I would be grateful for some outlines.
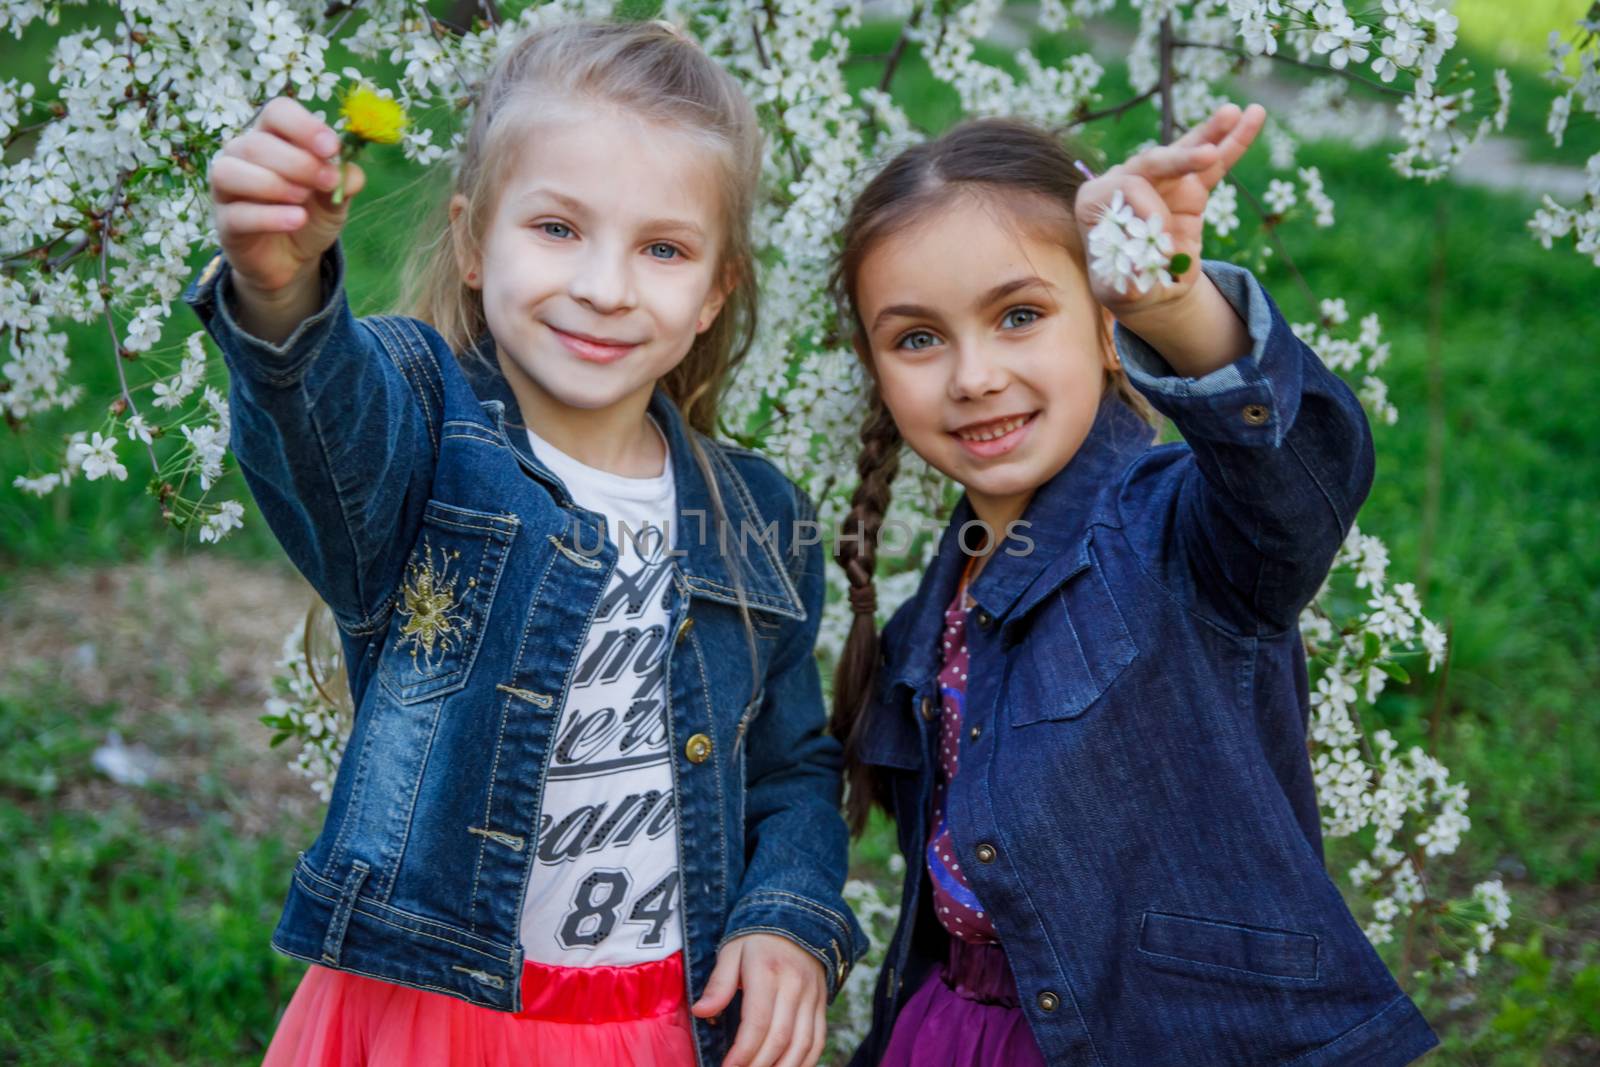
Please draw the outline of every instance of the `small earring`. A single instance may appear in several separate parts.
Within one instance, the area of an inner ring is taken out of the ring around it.
[[[475,271],[468,271],[465,276],[466,280],[470,282],[476,280],[477,276]]]

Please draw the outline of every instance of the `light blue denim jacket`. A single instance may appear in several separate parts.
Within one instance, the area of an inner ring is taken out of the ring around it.
[[[494,359],[457,359],[431,327],[404,317],[353,318],[344,295],[342,254],[337,244],[322,261],[325,302],[279,346],[248,335],[233,317],[229,265],[218,255],[184,295],[223,352],[230,373],[233,449],[253,495],[288,556],[330,606],[339,626],[356,712],[321,833],[298,860],[272,946],[287,955],[508,1011],[521,1008],[519,922],[534,860],[543,778],[569,677],[617,557],[599,514],[582,509],[513,429],[519,408]],[[866,943],[841,894],[847,866],[847,831],[838,811],[840,747],[827,733],[814,648],[824,589],[820,538],[803,535],[814,517],[808,500],[771,463],[752,453],[700,436],[728,518],[721,550],[709,486],[689,447],[690,428],[659,387],[648,407],[669,443],[679,503],[666,661],[688,998],[703,992],[722,942],[759,930],[790,938],[822,963],[833,996]],[[714,1024],[694,1020],[700,1062],[719,1063],[738,1025],[736,1010]],[[447,574],[436,586],[455,622],[427,654],[428,591],[418,583]],[[741,581],[754,628],[755,668],[738,602]]]

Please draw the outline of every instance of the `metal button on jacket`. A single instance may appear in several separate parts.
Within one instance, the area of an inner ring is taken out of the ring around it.
[[[924,719],[931,721],[936,717],[937,710],[931,697],[923,697],[921,704],[921,713]]]
[[[1037,1001],[1038,1007],[1045,1012],[1053,1012],[1057,1007],[1059,1003],[1059,998],[1053,992],[1047,991],[1043,991],[1038,994]]]
[[[1269,411],[1264,405],[1256,404],[1249,404],[1244,407],[1242,413],[1245,422],[1250,425],[1257,426],[1264,424],[1269,419]]]
[[[979,861],[986,864],[992,862],[996,857],[997,853],[995,848],[990,843],[981,843],[976,846],[975,853]]]
[[[702,763],[709,757],[712,749],[712,740],[705,734],[698,733],[691,736],[688,740],[685,747],[685,754],[690,761],[697,764]]]

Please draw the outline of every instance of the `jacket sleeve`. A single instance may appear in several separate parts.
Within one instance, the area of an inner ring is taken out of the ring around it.
[[[842,754],[840,744],[826,732],[820,676],[814,651],[824,600],[823,554],[820,544],[795,546],[792,540],[785,560],[805,607],[806,619],[789,624],[780,636],[764,681],[762,705],[746,736],[746,870],[725,928],[723,943],[743,934],[765,932],[789,938],[818,959],[827,975],[829,1001],[838,993],[850,968],[867,951],[867,940],[841,893],[848,869],[848,831],[840,811]],[[812,514],[809,502],[797,489],[801,524]]]
[[[1199,378],[1180,377],[1150,345],[1119,324],[1115,330],[1116,349],[1131,383],[1180,431],[1188,445],[1187,456],[1154,475],[1168,492],[1156,492],[1169,512],[1161,526],[1177,550],[1168,584],[1193,606],[1208,609],[1229,627],[1255,634],[1288,629],[1318,591],[1371,486],[1374,472],[1373,442],[1365,413],[1351,389],[1295,336],[1271,299],[1248,269],[1208,259],[1201,266],[1247,325],[1252,348],[1235,362]],[[1124,492],[1125,512],[1141,489],[1131,484]]]
[[[237,322],[230,266],[219,252],[183,295],[222,352],[230,376],[231,446],[262,514],[289,557],[331,609],[342,630],[355,637],[370,634],[386,624],[391,599],[432,484],[438,416],[438,336],[406,320],[355,320],[345,299],[343,253],[336,243],[322,261],[322,306],[279,345],[271,344],[246,332]]]

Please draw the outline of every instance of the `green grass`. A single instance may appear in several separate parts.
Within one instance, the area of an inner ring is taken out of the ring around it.
[[[265,947],[281,903],[281,887],[294,853],[280,841],[242,839],[218,816],[203,816],[193,826],[153,827],[131,806],[83,807],[84,786],[94,781],[89,758],[114,713],[111,705],[68,711],[64,691],[42,683],[26,695],[0,694],[0,837],[7,858],[0,868],[0,1037],[1,1061],[20,1065],[124,1063],[128,1064],[239,1064],[258,1057],[302,968]],[[189,797],[194,806],[215,811],[223,806],[219,795]]]
[[[1460,37],[1461,42],[1484,53],[1496,62],[1542,68],[1545,64],[1547,35],[1551,29],[1560,29],[1564,38],[1568,37],[1576,22],[1589,10],[1592,0],[1518,0],[1514,4],[1501,0],[1455,0],[1452,9],[1461,22]]]

